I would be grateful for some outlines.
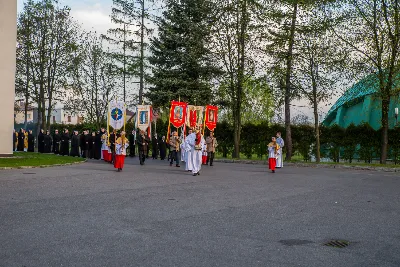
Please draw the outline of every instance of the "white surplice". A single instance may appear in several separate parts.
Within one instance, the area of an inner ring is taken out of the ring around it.
[[[280,148],[279,148],[277,157],[276,162],[276,167],[278,168],[282,168],[283,166],[283,156],[282,149],[284,146],[284,140],[280,137],[276,139],[276,141]]]
[[[200,148],[199,150],[195,149],[195,145],[196,141],[195,142],[196,136],[195,132],[194,134],[193,132],[192,134],[188,136],[189,141],[188,142],[191,148],[192,169],[192,173],[195,174],[199,173],[201,169],[202,163],[202,151]],[[200,147],[201,148],[204,146],[205,142],[204,138],[205,137],[201,136]]]

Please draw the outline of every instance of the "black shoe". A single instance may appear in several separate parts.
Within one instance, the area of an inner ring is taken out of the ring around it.
[[[200,175],[200,172],[198,172],[197,175]]]
[[[211,166],[213,166],[213,164],[208,165]]]
[[[275,173],[275,170],[272,170],[272,173]]]
[[[180,165],[176,165],[176,167],[180,167]]]
[[[194,173],[193,176],[196,176],[198,174]]]
[[[169,165],[172,166],[172,164]]]

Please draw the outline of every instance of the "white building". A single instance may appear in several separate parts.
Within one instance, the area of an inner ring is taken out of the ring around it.
[[[53,124],[55,123],[60,124],[78,124],[83,123],[83,116],[81,116],[77,115],[65,110],[62,108],[56,108],[51,112],[50,123]],[[33,121],[37,123],[38,117],[38,109],[34,107],[33,114]],[[47,116],[47,110],[46,112],[46,118]]]

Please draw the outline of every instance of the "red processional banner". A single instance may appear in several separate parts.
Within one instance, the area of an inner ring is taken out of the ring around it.
[[[186,122],[187,110],[187,103],[175,101],[172,101],[171,103],[170,116],[170,122],[174,127],[178,128],[182,127],[185,123]]]
[[[214,131],[215,127],[216,129],[218,118],[218,107],[216,106],[212,106],[208,105],[206,106],[205,119],[205,125],[210,131]]]
[[[188,105],[188,109],[187,120],[186,125],[190,127],[189,128],[193,129],[197,127],[203,128],[203,119],[204,107],[200,106],[198,106]]]

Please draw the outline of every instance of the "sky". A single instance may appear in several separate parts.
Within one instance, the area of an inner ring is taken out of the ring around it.
[[[60,0],[60,5],[66,5],[70,7],[72,16],[80,23],[82,28],[86,31],[95,31],[100,34],[104,34],[108,29],[112,28],[112,25],[110,17],[111,12],[112,0]],[[305,115],[313,119],[313,113],[307,102],[303,100],[298,101],[293,101],[291,110],[292,116],[301,115]],[[323,119],[325,115],[329,110],[330,106],[334,104],[337,99],[337,96],[330,101],[330,105],[327,106],[323,105],[320,110]],[[18,6],[18,12],[22,10],[23,6],[24,0],[17,0]]]

